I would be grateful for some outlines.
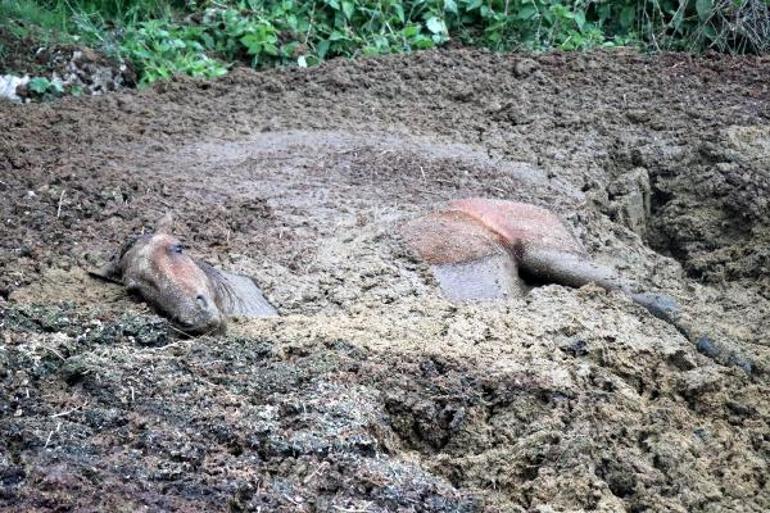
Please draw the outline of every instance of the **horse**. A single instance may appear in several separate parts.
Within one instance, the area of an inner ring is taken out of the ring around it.
[[[399,235],[416,256],[429,264],[443,294],[452,302],[520,297],[527,293],[533,280],[539,283],[555,283],[573,287],[594,283],[608,290],[622,292],[655,316],[673,325],[704,354],[726,365],[737,365],[750,374],[757,371],[756,363],[720,345],[706,335],[696,336],[696,328],[681,316],[680,306],[669,295],[636,291],[636,287],[610,268],[595,263],[558,217],[549,210],[528,204],[504,200],[470,198],[451,201],[438,210],[401,224]],[[192,335],[223,331],[228,316],[269,317],[279,315],[252,278],[223,271],[189,255],[177,237],[171,234],[172,218],[166,214],[154,232],[129,238],[103,267],[91,274],[123,285],[140,295],[177,324],[183,332]]]
[[[704,355],[723,365],[739,367],[748,374],[767,372],[755,360],[701,332],[696,322],[684,315],[678,303],[666,294],[640,292],[636,286],[611,269],[594,262],[558,216],[546,209],[525,203],[476,197],[450,201],[436,210],[401,225],[400,235],[413,254],[429,264],[441,291],[449,301],[460,302],[521,297],[531,289],[530,283],[554,283],[577,288],[592,283],[611,291],[620,291],[655,316],[672,325]]]
[[[137,293],[167,316],[185,333],[196,334],[223,331],[227,317],[237,315],[255,317],[275,316],[279,313],[267,300],[255,282],[249,277],[222,271],[203,261],[190,256],[178,238],[171,234],[172,218],[167,214],[159,223],[154,232],[130,237],[103,267],[90,273],[94,276],[124,285],[129,291]]]
[[[458,302],[523,296],[531,288],[527,283],[554,283],[574,287],[594,283],[608,290],[620,290],[653,314],[677,326],[680,308],[676,301],[664,294],[637,292],[632,285],[610,268],[595,263],[558,217],[549,210],[529,204],[505,200],[488,199],[476,197],[450,201],[437,210],[405,223],[401,229],[402,236],[408,246],[418,258],[428,263],[443,295],[451,301]]]

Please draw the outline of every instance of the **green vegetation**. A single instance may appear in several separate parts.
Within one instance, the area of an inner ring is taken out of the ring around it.
[[[28,87],[31,91],[38,95],[53,94],[51,95],[61,94],[63,90],[61,86],[43,77],[37,77],[30,80]]]
[[[410,51],[438,47],[452,40],[471,46],[479,46],[498,51],[522,49],[539,51],[552,49],[577,50],[600,46],[637,45],[655,49],[698,51],[712,49],[728,52],[767,52],[770,48],[770,0],[306,0],[210,0],[197,2],[133,0],[0,0],[0,25],[16,36],[82,42],[132,63],[144,84],[179,73],[207,77],[223,75],[233,61],[247,62],[257,68],[285,65],[311,66],[334,56],[352,57]]]

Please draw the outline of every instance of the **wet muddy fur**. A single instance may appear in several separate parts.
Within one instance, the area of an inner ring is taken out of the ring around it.
[[[763,372],[750,359],[736,354],[725,355],[723,350],[715,349],[710,336],[697,329],[697,320],[683,319],[681,307],[672,297],[665,294],[639,291],[639,287],[610,268],[594,263],[557,215],[537,206],[503,200],[472,198],[451,201],[434,212],[405,224],[402,230],[407,243],[421,259],[432,264],[431,269],[443,294],[452,301],[493,300],[524,296],[532,287],[524,280],[525,276],[539,284],[555,283],[572,287],[579,287],[593,283],[610,291],[621,291],[656,317],[673,325],[705,354],[724,364],[738,366],[746,372]]]
[[[639,287],[608,267],[594,263],[558,216],[543,208],[523,203],[482,198],[453,199],[438,210],[400,224],[392,235],[404,241],[421,260],[428,262],[441,293],[452,302],[485,301],[523,297],[533,286],[554,283],[578,288],[592,283],[611,291],[620,291],[655,316],[671,324],[705,355],[724,365],[734,365],[748,373],[764,371],[763,367],[739,352],[722,348],[689,317],[683,317],[680,305],[670,295],[638,291]],[[222,271],[201,260],[189,259],[189,264],[202,272],[193,292],[184,293],[185,285],[167,267],[161,272],[152,261],[157,253],[137,251],[137,245],[165,245],[172,249],[171,253],[182,252],[181,243],[169,234],[174,220],[168,213],[158,223],[155,234],[129,237],[105,266],[92,275],[126,285],[171,318],[187,335],[210,334],[224,329],[228,316],[267,317],[279,315],[252,278]],[[199,314],[197,301],[186,300],[185,295],[200,298],[203,294],[215,308],[212,314]],[[136,278],[137,269],[144,270],[144,276]]]
[[[632,285],[614,271],[594,263],[556,215],[536,206],[508,201],[473,198],[452,201],[442,210],[407,223],[403,229],[407,243],[423,260],[433,263],[431,267],[443,295],[453,302],[502,299],[523,296],[529,289],[522,276],[527,276],[541,284],[554,283],[575,287],[594,283],[606,289],[622,291],[656,316],[676,325],[681,308],[670,296],[633,292]],[[227,316],[263,317],[277,315],[277,311],[267,300],[251,278],[221,271],[204,262],[184,256],[181,244],[175,237],[164,238],[168,228],[162,227],[155,234],[131,237],[121,247],[109,263],[93,275],[124,284],[138,293],[190,333],[205,333],[224,328]],[[193,278],[163,260],[184,258],[203,273]],[[186,310],[199,308],[201,302],[218,307],[212,315]],[[142,250],[138,246],[167,245],[167,250]],[[190,301],[185,296],[196,296],[196,301]],[[198,283],[189,284],[196,277]]]
[[[429,262],[443,294],[452,301],[500,299],[523,296],[530,288],[525,282],[524,275],[541,284],[554,283],[575,287],[594,283],[608,290],[620,290],[656,316],[675,324],[679,318],[680,308],[674,299],[666,295],[637,292],[632,284],[610,268],[594,263],[558,217],[545,209],[522,203],[481,198],[473,198],[452,201],[437,211],[405,224],[403,230],[406,241],[422,260]]]
[[[206,334],[223,330],[228,316],[262,317],[276,315],[277,311],[267,300],[251,278],[221,271],[206,263],[188,256],[180,241],[169,233],[171,220],[162,221],[155,233],[129,238],[107,264],[97,271],[92,271],[92,275],[122,284],[139,295],[169,317],[186,334]]]

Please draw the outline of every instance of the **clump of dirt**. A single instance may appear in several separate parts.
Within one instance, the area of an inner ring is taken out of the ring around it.
[[[688,274],[694,278],[712,282],[733,281],[743,278],[758,280],[765,297],[770,293],[768,275],[770,264],[768,246],[756,242],[770,240],[770,225],[767,218],[770,177],[767,164],[770,160],[770,132],[765,125],[733,126],[714,131],[696,144],[669,148],[646,147],[624,150],[614,156],[614,163],[621,171],[608,189],[609,205],[619,205],[610,214],[647,239],[651,247],[680,261]]]
[[[143,507],[192,511],[227,508],[231,511],[300,511],[368,508],[369,512],[419,507],[421,511],[478,512],[480,500],[458,492],[444,479],[422,469],[416,462],[394,455],[398,438],[382,424],[385,413],[376,389],[360,378],[362,371],[385,372],[380,361],[368,362],[369,353],[342,343],[331,343],[319,352],[244,339],[181,341],[155,349],[141,349],[165,335],[154,318],[136,317],[127,322],[99,323],[66,309],[27,308],[4,310],[5,346],[3,368],[20,370],[0,375],[8,394],[0,405],[3,416],[3,455],[0,464],[2,498],[7,506],[22,506],[25,511],[70,508],[91,511],[128,511]],[[78,323],[96,327],[84,336],[68,332],[67,328]],[[110,487],[110,493],[96,496],[90,492],[93,486]],[[157,490],[143,490],[143,482],[161,485]],[[34,462],[21,455],[37,452]]]
[[[766,149],[770,100],[767,57],[645,56],[627,52],[522,56],[454,50],[354,61],[334,61],[310,70],[238,71],[210,83],[183,78],[148,89],[41,105],[0,106],[8,137],[0,141],[0,220],[1,381],[8,394],[0,399],[0,505],[18,511],[151,509],[249,511],[767,511],[768,435],[770,431],[767,254],[768,241]],[[672,294],[698,334],[687,338],[622,295],[589,286],[576,290],[550,285],[508,302],[452,305],[441,298],[425,264],[414,260],[395,235],[400,225],[450,199],[479,196],[528,202],[556,211],[596,260],[617,270],[646,290]],[[118,286],[93,280],[86,271],[102,262],[131,234],[150,229],[166,211],[173,211],[190,251],[216,265],[253,276],[282,314],[279,318],[233,322],[227,335],[189,340]]]
[[[221,509],[224,503],[232,511],[333,511],[338,508],[389,511],[412,507],[418,511],[521,511],[544,506],[614,512],[622,508],[678,511],[703,511],[703,499],[715,503],[741,501],[748,510],[762,511],[766,462],[758,451],[767,428],[766,387],[738,369],[716,366],[673,332],[663,341],[652,319],[635,328],[640,313],[631,305],[613,313],[602,293],[582,298],[584,307],[602,313],[598,327],[590,310],[581,320],[565,316],[554,322],[536,316],[552,302],[571,310],[581,303],[553,291],[534,300],[535,304],[511,315],[463,309],[453,316],[444,306],[420,312],[424,322],[403,327],[387,317],[375,333],[366,333],[367,318],[319,319],[303,317],[240,326],[229,338],[204,338],[147,348],[158,332],[156,318],[135,317],[132,323],[105,321],[85,337],[68,332],[68,327],[95,325],[91,313],[81,316],[69,309],[12,308],[4,313],[5,345],[3,383],[8,402],[2,403],[4,440],[3,495],[9,505],[24,505],[27,512],[65,507],[98,510],[126,507]],[[425,347],[422,337],[434,321],[447,348]],[[520,336],[505,339],[499,321],[512,323]],[[90,495],[94,489],[110,489],[108,494]]]

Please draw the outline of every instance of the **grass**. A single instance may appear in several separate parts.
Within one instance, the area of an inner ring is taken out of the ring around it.
[[[143,85],[180,73],[205,77],[222,76],[233,62],[246,62],[256,68],[291,65],[311,66],[331,57],[353,57],[420,50],[440,46],[453,39],[466,45],[486,47],[498,51],[524,49],[536,51],[589,49],[599,46],[636,45],[654,49],[701,51],[711,48],[726,52],[757,53],[770,51],[770,0],[306,0],[203,0],[199,1],[99,0],[0,0],[0,24],[18,37],[31,37],[44,41],[79,41],[134,64]]]
[[[0,0],[0,25],[18,38],[35,37],[45,42],[51,39],[65,38],[69,35],[70,17],[70,11],[61,9],[50,9],[38,2],[31,0]]]

